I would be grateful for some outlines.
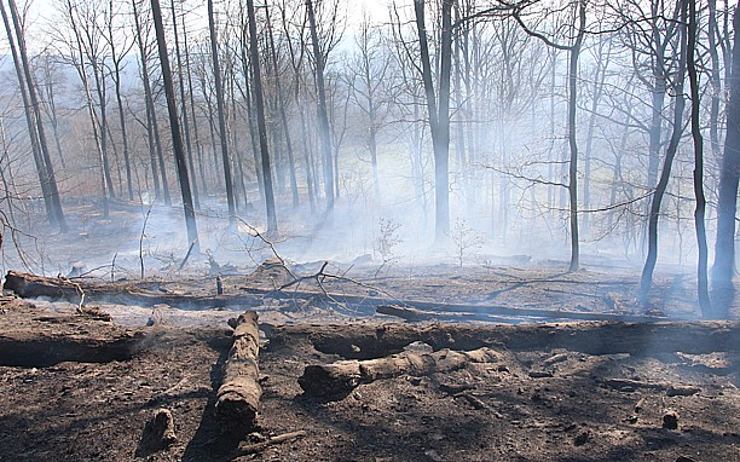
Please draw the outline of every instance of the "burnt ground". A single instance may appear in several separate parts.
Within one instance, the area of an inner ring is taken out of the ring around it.
[[[298,335],[267,343],[260,353],[263,393],[258,433],[267,437],[304,429],[305,438],[273,446],[244,460],[436,461],[451,460],[480,461],[735,461],[740,459],[740,404],[738,359],[725,354],[660,356],[592,355],[569,351],[498,351],[499,359],[493,364],[473,364],[456,372],[420,377],[403,376],[362,385],[341,401],[325,402],[303,396],[297,380],[306,364],[330,362],[343,358],[318,351],[307,336]],[[230,461],[239,442],[252,439],[233,422],[220,422],[214,415],[214,399],[230,344],[230,331],[223,322],[233,311],[178,312],[170,308],[152,329],[141,326],[152,310],[109,306],[102,307],[114,314],[114,323],[93,320],[75,313],[73,304],[39,302],[35,305],[6,297],[0,312],[0,341],[15,340],[26,354],[0,354],[0,460],[79,460]],[[178,442],[168,449],[152,452],[142,446],[142,433],[146,423],[160,407],[172,410]],[[261,321],[279,324],[287,320],[316,323],[310,330],[317,333],[330,328],[325,322],[365,323],[371,331],[379,320],[351,320],[313,310],[284,313],[269,311],[261,313]],[[607,378],[698,386],[699,392],[688,396],[670,396],[661,388],[609,386]],[[665,412],[677,411],[680,423],[677,430],[661,428]],[[85,350],[68,347],[70,339],[84,340]],[[593,283],[579,286],[593,295]]]
[[[740,461],[740,406],[738,358],[723,352],[706,355],[594,355],[568,350],[497,348],[498,360],[492,364],[474,364],[455,372],[424,377],[403,376],[361,385],[342,401],[324,402],[304,396],[297,380],[306,365],[337,361],[343,357],[318,350],[309,336],[285,334],[279,342],[266,340],[259,357],[263,391],[259,428],[250,430],[266,437],[303,430],[306,437],[271,447],[244,460],[305,461],[662,461]],[[231,341],[226,321],[244,308],[192,310],[174,306],[99,305],[113,317],[109,323],[77,314],[73,303],[44,300],[22,301],[0,295],[0,461],[176,461],[231,461],[239,444],[261,438],[215,416],[214,401]],[[330,263],[325,271],[345,279],[324,278],[324,289],[332,293],[415,301],[602,313],[665,316],[679,320],[696,318],[695,287],[690,273],[659,271],[649,308],[634,303],[640,275],[635,269],[598,257],[581,272],[565,274],[565,262],[533,260],[526,256],[486,257],[464,267],[398,261],[388,266],[363,258]],[[248,288],[276,288],[285,282],[285,274],[251,273],[259,262],[272,256],[270,250],[221,233],[224,223],[208,223],[214,260],[194,256],[182,272],[177,267],[188,249],[166,245],[184,241],[161,214],[153,215],[143,252],[147,275],[160,276],[139,282],[139,243],[143,210],[117,210],[109,221],[84,210],[74,216],[86,218],[74,226],[80,239],[51,234],[40,242],[46,274],[67,274],[81,257],[88,258],[83,273],[169,295],[214,295],[216,274],[221,274],[226,295],[240,295]],[[329,306],[298,297],[279,300],[265,298],[259,306],[261,323],[301,325],[314,334],[363,325],[371,332],[379,323],[400,323],[398,318],[377,316],[345,304]],[[171,409],[178,441],[168,449],[152,452],[141,443],[146,422],[160,408]],[[687,396],[668,396],[664,387],[609,386],[608,379],[698,387],[698,392]],[[314,274],[323,262],[291,266],[297,276]],[[662,428],[663,416],[672,410],[680,416],[677,430]],[[311,279],[285,290],[321,291]],[[287,254],[304,244],[290,240],[281,247]],[[740,307],[734,306],[732,319],[740,317]],[[151,317],[155,327],[145,327]]]

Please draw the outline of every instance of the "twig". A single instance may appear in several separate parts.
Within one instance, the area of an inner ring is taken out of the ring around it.
[[[145,235],[146,228],[151,211],[151,205],[145,217],[139,242],[139,249],[140,271],[140,278],[143,279],[145,271],[144,265],[143,252],[143,242]]]
[[[115,268],[118,252],[116,251],[112,260],[111,267],[111,281],[112,283],[115,282]]]
[[[293,281],[284,284],[277,290],[283,290],[293,286],[299,284],[304,281],[309,280],[315,280],[323,290],[322,283],[323,278],[327,276],[324,272],[329,262],[325,260],[319,271],[311,275],[299,277],[294,277]]]
[[[182,271],[182,270],[187,263],[188,260],[197,241],[195,239],[190,245],[190,246],[182,262],[178,267],[178,271]]]
[[[75,276],[67,279],[82,279],[99,270],[107,268],[109,268],[113,265],[102,265],[97,267],[96,267],[89,270],[85,272],[80,274],[79,276]]]
[[[84,313],[83,308],[85,300],[85,292],[82,288],[81,285],[67,278],[60,278],[61,280],[65,281],[74,286],[76,291],[80,298],[77,308],[77,312],[81,314]]]
[[[295,440],[302,438],[307,435],[305,431],[297,431],[293,432],[287,433],[270,438],[262,442],[244,446],[240,446],[238,450],[237,457],[240,456],[259,453],[271,446]]]
[[[285,266],[285,262],[281,255],[278,253],[273,243],[268,239],[256,228],[241,218],[237,216],[237,220],[249,229],[253,236],[261,240],[265,244],[269,247],[274,256]]]

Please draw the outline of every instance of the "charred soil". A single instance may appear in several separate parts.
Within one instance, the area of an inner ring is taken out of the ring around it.
[[[361,333],[400,330],[411,332],[435,329],[456,338],[455,326],[379,324],[378,320],[356,320],[345,324],[305,323],[279,327],[277,315],[261,314],[264,336],[259,361],[262,396],[257,428],[245,429],[239,422],[219,420],[213,406],[231,344],[231,331],[222,320],[207,326],[197,324],[127,328],[75,311],[74,307],[50,309],[7,297],[2,303],[0,329],[4,352],[0,368],[0,446],[3,460],[117,460],[189,461],[252,460],[403,461],[407,460],[534,461],[676,461],[734,461],[739,457],[740,400],[737,350],[698,355],[680,353],[648,355],[612,354],[594,355],[566,348],[492,346],[496,360],[468,364],[456,370],[426,374],[407,373],[360,384],[344,397],[333,400],[305,395],[298,380],[307,365],[327,364],[348,359],[325,345],[358,338],[351,351],[362,357]],[[162,408],[171,412],[176,437],[159,449],[147,444],[146,426]],[[591,328],[589,322],[547,326],[546,330]],[[398,352],[392,348],[366,354],[374,358]],[[406,349],[428,349],[432,346],[417,342]],[[23,360],[6,353],[13,344]],[[269,439],[291,433],[285,441]],[[735,323],[717,329],[738,329]]]

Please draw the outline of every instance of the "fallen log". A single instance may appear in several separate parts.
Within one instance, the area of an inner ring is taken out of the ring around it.
[[[303,374],[298,380],[299,384],[307,395],[332,399],[340,399],[346,396],[359,385],[373,382],[378,380],[396,377],[406,374],[419,377],[429,375],[438,372],[448,372],[462,368],[471,363],[484,363],[493,362],[498,359],[497,353],[487,348],[483,348],[472,351],[453,351],[446,349],[432,353],[421,353],[408,351],[399,354],[377,359],[340,361],[328,364],[307,365]]]
[[[51,313],[23,313],[11,313],[5,317],[14,316],[13,324],[6,318],[7,325],[16,325],[12,328],[0,333],[0,365],[5,366],[34,367],[47,367],[63,362],[104,363],[112,361],[123,361],[131,359],[139,352],[146,348],[146,333],[128,330],[111,324],[92,320],[86,316],[67,316]]]
[[[263,325],[273,348],[277,348],[281,345],[292,345],[302,339],[310,343],[319,351],[352,359],[378,358],[403,351],[405,346],[414,342],[423,342],[438,350],[445,348],[460,350],[471,350],[483,347],[498,349],[504,348],[517,351],[549,351],[555,349],[562,349],[596,355],[621,354],[645,355],[680,352],[691,354],[704,354],[716,352],[740,352],[740,321],[706,321],[702,322],[640,323],[635,324],[602,322],[505,325],[439,324],[420,326],[396,323],[382,324],[372,322],[351,324],[325,325],[294,324],[271,328]]]
[[[516,324],[527,321],[523,318],[505,317],[479,313],[469,313],[459,312],[455,313],[445,312],[426,311],[411,307],[407,307],[394,305],[381,305],[376,308],[376,313],[401,318],[408,322],[443,321],[465,322],[476,321],[496,323]]]
[[[287,289],[283,290],[243,287],[241,294],[218,295],[190,295],[155,293],[132,284],[97,284],[82,280],[71,281],[63,278],[50,278],[11,271],[6,276],[5,288],[24,298],[47,297],[53,299],[63,299],[78,304],[81,297],[80,290],[84,294],[86,302],[109,303],[149,307],[164,304],[183,309],[209,309],[217,307],[242,307],[256,308],[264,304],[265,299],[286,300],[309,300],[318,305],[345,305],[350,307],[353,314],[372,316],[378,307],[395,303],[396,307],[432,312],[441,312],[456,315],[461,318],[479,316],[479,320],[486,320],[490,322],[506,322],[507,318],[526,318],[530,320],[575,320],[641,322],[656,322],[667,321],[666,317],[598,312],[579,312],[543,309],[517,308],[499,305],[472,305],[441,303],[411,300],[400,300],[362,295],[328,293]]]
[[[259,381],[259,369],[258,364],[259,342],[258,314],[253,311],[249,311],[239,316],[236,327],[233,333],[233,341],[224,370],[224,380],[217,392],[216,411],[219,416],[231,426],[237,425],[252,428],[256,422],[262,390]]]
[[[268,290],[243,287],[242,290],[263,297],[283,300],[302,299],[314,299],[332,303],[348,305],[359,314],[372,314],[367,310],[376,310],[381,306],[394,306],[432,312],[438,312],[471,316],[476,315],[487,316],[497,322],[493,316],[537,318],[543,320],[554,320],[558,319],[571,320],[638,322],[659,322],[669,320],[665,317],[602,312],[582,312],[558,310],[523,308],[519,308],[500,305],[481,305],[442,303],[412,300],[399,300],[361,295],[342,294],[289,290]]]
[[[107,303],[148,307],[159,305],[168,305],[183,309],[206,309],[229,306],[252,307],[260,306],[263,302],[262,298],[251,294],[221,295],[207,295],[203,296],[195,295],[171,294],[148,291],[138,286],[125,283],[100,284],[83,280],[71,280],[64,278],[49,278],[26,273],[9,271],[6,277],[4,289],[11,290],[20,297],[27,298],[47,297],[53,300],[65,300],[76,304],[80,304],[81,292],[85,295],[85,302]]]

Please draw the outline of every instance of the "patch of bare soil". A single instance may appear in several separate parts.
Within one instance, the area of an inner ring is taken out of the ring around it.
[[[732,461],[740,459],[740,401],[737,351],[695,355],[681,353],[652,356],[621,354],[593,355],[564,348],[531,348],[510,342],[494,347],[495,361],[469,364],[455,371],[417,376],[413,372],[357,385],[346,397],[333,401],[304,395],[298,380],[307,365],[332,363],[346,358],[326,351],[343,335],[381,331],[377,323],[356,323],[340,326],[298,324],[288,328],[264,326],[266,336],[259,358],[263,393],[257,429],[244,429],[239,422],[218,420],[213,407],[231,342],[229,327],[176,327],[126,328],[66,309],[54,311],[5,298],[0,309],[0,345],[30,346],[23,361],[12,361],[12,355],[0,353],[0,444],[2,460],[169,461],[216,461],[237,459],[239,445],[252,444],[257,453],[241,456],[241,460],[308,461],[447,461]],[[145,427],[160,409],[170,410],[176,438],[159,450],[148,444]],[[265,439],[302,430],[306,436],[259,446]],[[432,328],[455,338],[454,326],[439,324]],[[367,354],[359,339],[346,356]],[[590,328],[587,324],[574,323],[568,329]],[[397,352],[377,350],[372,358]],[[416,344],[411,348],[426,349],[427,345]]]

